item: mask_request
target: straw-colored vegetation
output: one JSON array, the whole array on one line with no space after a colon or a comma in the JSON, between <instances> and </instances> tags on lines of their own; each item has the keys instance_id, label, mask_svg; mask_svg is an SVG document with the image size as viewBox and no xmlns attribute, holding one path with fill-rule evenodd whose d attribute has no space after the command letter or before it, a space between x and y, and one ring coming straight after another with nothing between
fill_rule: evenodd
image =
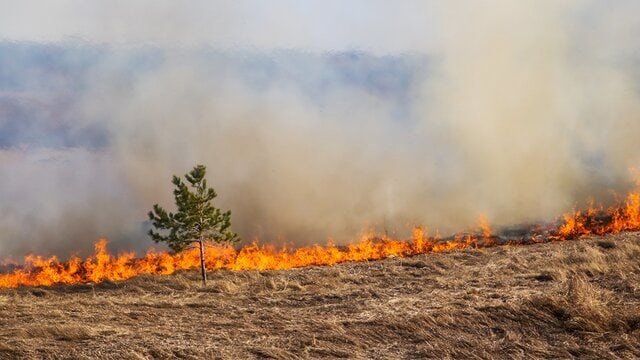
<instances>
[{"instance_id":1,"label":"straw-colored vegetation","mask_svg":"<svg viewBox=\"0 0 640 360\"><path fill-rule=\"evenodd\" d=\"M640 358L640 233L627 233L599 238L526 246L508 246L402 258L391 258L381 261L279 271L211 272L208 287L201 287L197 271L182 272L172 276L145 276L119 283L0 290L0 358L86 358L139 359L154 358L217 359L273 358L280 359L317 358L562 358L581 357L598 359Z\"/></svg>"}]
</instances>

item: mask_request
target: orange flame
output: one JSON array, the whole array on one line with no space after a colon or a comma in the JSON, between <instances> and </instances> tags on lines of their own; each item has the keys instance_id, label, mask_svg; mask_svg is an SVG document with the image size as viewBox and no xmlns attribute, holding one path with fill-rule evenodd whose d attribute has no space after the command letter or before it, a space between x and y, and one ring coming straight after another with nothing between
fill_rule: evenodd
<instances>
[{"instance_id":1,"label":"orange flame","mask_svg":"<svg viewBox=\"0 0 640 360\"><path fill-rule=\"evenodd\" d=\"M492 237L492 230L486 217L483 213L479 217L478 221L481 233L483 238L488 239Z\"/></svg>"},{"instance_id":2,"label":"orange flame","mask_svg":"<svg viewBox=\"0 0 640 360\"><path fill-rule=\"evenodd\" d=\"M218 269L247 270L287 269L291 268L318 265L330 265L345 262L377 260L393 256L406 256L428 252L439 252L469 247L470 242L446 241L435 242L435 238L429 238L423 229L415 228L412 241L397 240L386 237L375 237L369 234L363 235L358 243L340 247L330 243L324 246L311 246L292 249L285 247L278 249L271 245L260 245L254 242L238 251L228 246L214 246L205 248L205 257L208 270ZM56 284L96 283L103 281L119 281L143 274L171 274L178 270L195 268L199 266L199 253L197 249L191 249L175 254L150 250L144 257L136 258L133 253L124 253L114 257L106 250L107 240L101 239L95 245L95 254L84 260L74 256L66 262L62 262L55 256L45 259L39 256L26 256L25 266L10 273L0 274L0 287L37 286L48 286Z\"/></svg>"},{"instance_id":3,"label":"orange flame","mask_svg":"<svg viewBox=\"0 0 640 360\"><path fill-rule=\"evenodd\" d=\"M601 235L611 233L615 234L624 231L636 231L640 230L640 191L635 191L628 194L626 199L623 205L619 207L612 207L605 210L598 210L591 206L585 211L576 211L563 215L564 222L560 227L555 238L560 239L570 239L591 234Z\"/></svg>"},{"instance_id":4,"label":"orange flame","mask_svg":"<svg viewBox=\"0 0 640 360\"><path fill-rule=\"evenodd\" d=\"M486 217L480 215L479 222L480 234L457 235L452 240L443 240L436 236L429 236L425 228L415 227L410 241L393 239L386 236L375 236L370 233L363 235L357 243L342 247L331 243L324 246L315 245L293 249L285 247L278 249L271 245L260 245L255 242L239 250L226 246L206 247L205 258L208 269L252 270L285 269L308 266L332 265L344 262L378 260L393 256L408 256L425 253L450 251L474 247L486 247L495 245L499 237L493 234ZM63 263L56 257L45 258L30 255L25 258L25 265L9 273L0 274L0 288L24 286L46 286L62 284L97 283L103 281L119 281L143 274L171 274L179 270L197 268L199 264L199 250L191 249L175 254L150 250L142 258L136 258L133 253L124 253L114 256L107 251L107 242L103 239L96 242L94 255L83 260L75 256ZM564 221L555 229L543 236L546 241L571 239L590 234L601 234L640 230L640 190L629 194L622 205L604 210L597 210L591 207L585 211L577 211L563 216ZM529 238L506 243L536 243L541 241L541 233L532 233Z\"/></svg>"}]
</instances>

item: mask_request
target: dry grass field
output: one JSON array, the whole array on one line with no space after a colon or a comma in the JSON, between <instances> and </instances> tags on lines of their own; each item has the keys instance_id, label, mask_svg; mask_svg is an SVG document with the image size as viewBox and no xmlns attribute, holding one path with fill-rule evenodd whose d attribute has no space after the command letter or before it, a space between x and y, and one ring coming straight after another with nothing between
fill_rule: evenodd
<instances>
[{"instance_id":1,"label":"dry grass field","mask_svg":"<svg viewBox=\"0 0 640 360\"><path fill-rule=\"evenodd\" d=\"M196 270L168 276L144 276L117 283L0 290L0 358L123 359L245 359L258 358L291 359L322 358L391 359L448 358L470 359L515 358L640 358L640 232L526 246L503 246L369 262L278 271L211 272L209 286L202 288Z\"/></svg>"}]
</instances>

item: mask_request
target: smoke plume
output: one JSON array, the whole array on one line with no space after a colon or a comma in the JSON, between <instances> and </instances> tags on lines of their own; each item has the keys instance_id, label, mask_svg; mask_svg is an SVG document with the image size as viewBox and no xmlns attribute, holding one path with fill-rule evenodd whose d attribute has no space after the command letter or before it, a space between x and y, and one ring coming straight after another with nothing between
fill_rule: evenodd
<instances>
[{"instance_id":1,"label":"smoke plume","mask_svg":"<svg viewBox=\"0 0 640 360\"><path fill-rule=\"evenodd\" d=\"M263 242L324 243L328 237L342 244L351 241L366 227L403 237L417 223L445 233L473 226L481 212L495 225L549 220L585 200L612 201L612 191L624 192L632 179L629 169L640 164L640 104L638 94L640 54L638 7L634 2L562 1L409 2L393 11L384 2L310 4L306 10L284 1L259 17L249 1L222 9L195 1L197 11L187 11L167 2L142 18L139 33L125 20L145 12L123 4L97 12L80 3L72 15L51 10L54 17L70 19L49 38L13 23L0 21L3 35L0 77L0 253L16 257L27 251L58 253L88 249L97 237L109 237L117 249L145 250L151 243L144 233L146 213L155 202L171 209L171 174L182 175L198 162L207 165L209 182L219 194L217 206L232 210L232 225L246 241L258 238ZM14 15L33 16L26 7L14 6ZM89 25L93 15L105 30L101 32ZM240 21L249 13L260 22Z\"/></svg>"}]
</instances>

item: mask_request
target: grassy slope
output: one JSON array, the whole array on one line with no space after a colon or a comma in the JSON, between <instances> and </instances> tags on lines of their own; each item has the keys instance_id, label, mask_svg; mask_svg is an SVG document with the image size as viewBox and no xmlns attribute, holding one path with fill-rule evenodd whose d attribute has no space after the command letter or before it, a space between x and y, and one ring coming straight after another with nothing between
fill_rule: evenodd
<instances>
[{"instance_id":1,"label":"grassy slope","mask_svg":"<svg viewBox=\"0 0 640 360\"><path fill-rule=\"evenodd\" d=\"M230 358L444 358L565 358L576 356L591 358L640 358L640 232L558 243L485 249L387 259L382 261L280 271L248 272L213 271L209 286L201 288L196 270L171 276L142 277L119 283L41 288L0 289L0 358Z\"/></svg>"}]
</instances>

